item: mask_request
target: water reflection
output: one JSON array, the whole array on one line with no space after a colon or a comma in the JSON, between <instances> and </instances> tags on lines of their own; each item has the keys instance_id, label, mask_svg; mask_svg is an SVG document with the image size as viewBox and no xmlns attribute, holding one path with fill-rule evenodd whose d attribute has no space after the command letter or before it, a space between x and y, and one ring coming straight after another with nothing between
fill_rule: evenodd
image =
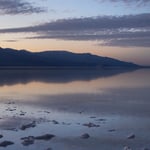
<instances>
[{"instance_id":1,"label":"water reflection","mask_svg":"<svg viewBox=\"0 0 150 150\"><path fill-rule=\"evenodd\" d=\"M133 149L140 149L144 147L150 147L148 140L149 138L149 132L150 122L149 118L150 114L150 96L149 92L150 88L150 70L146 70L141 70L1 70L0 75L0 130L7 140L14 139L15 145L9 148L12 150L21 149L25 150L30 149L34 150L38 148L40 150L47 149L51 145L54 150L60 149L64 150L68 149L77 150L75 149L92 150L90 149L98 150L100 146L104 150L121 150L125 145L133 147ZM35 142L35 144L30 147L23 147L21 143L20 138L31 135L37 136L42 134L46 134L48 133L53 133L57 136L50 142ZM36 127L32 129L28 129L24 132L20 130L20 126L25 123L26 124L33 122L31 121L36 121ZM97 128L89 128L83 125L90 122L101 126ZM81 139L80 136L84 133L90 133L90 138L86 140ZM131 141L126 138L130 133L134 133L136 137ZM115 128L115 132L110 132L107 130L111 130ZM53 120L58 121L58 124L54 124Z\"/></svg>"},{"instance_id":2,"label":"water reflection","mask_svg":"<svg viewBox=\"0 0 150 150\"><path fill-rule=\"evenodd\" d=\"M92 93L102 93L106 90L102 90L105 88L112 88L120 86L124 86L124 80L121 79L124 78L124 74L127 73L133 72L133 70L98 70L94 69L88 70L87 69L81 70L72 70L68 69L70 70L1 70L0 75L0 97L1 99L12 98L16 100L21 99L30 101L34 99L35 99L36 101L37 97L51 95L73 94ZM126 81L127 87L130 82ZM121 75L121 78L118 76ZM118 84L115 83L118 82Z\"/></svg>"},{"instance_id":3,"label":"water reflection","mask_svg":"<svg viewBox=\"0 0 150 150\"><path fill-rule=\"evenodd\" d=\"M25 70L21 69L19 70L0 70L0 86L6 85L10 85L19 84L17 83L25 84L36 81L36 82L55 83L65 83L75 81L89 81L95 79L104 77L108 77L116 75L122 73L134 71L132 69L128 70L122 69L108 69L104 70L96 69L54 69L48 70L44 69L38 70Z\"/></svg>"},{"instance_id":4,"label":"water reflection","mask_svg":"<svg viewBox=\"0 0 150 150\"><path fill-rule=\"evenodd\" d=\"M40 107L49 109L50 108L58 111L77 112L84 111L92 113L119 114L132 115L150 115L149 106L149 102L150 94L149 96L150 82L149 78L150 76L150 70L91 70L32 70L17 70L13 71L5 70L1 74L2 80L1 78L0 95L0 101L4 101L12 99L25 105L29 105L33 107ZM12 78L8 78L8 76L12 76Z\"/></svg>"}]
</instances>

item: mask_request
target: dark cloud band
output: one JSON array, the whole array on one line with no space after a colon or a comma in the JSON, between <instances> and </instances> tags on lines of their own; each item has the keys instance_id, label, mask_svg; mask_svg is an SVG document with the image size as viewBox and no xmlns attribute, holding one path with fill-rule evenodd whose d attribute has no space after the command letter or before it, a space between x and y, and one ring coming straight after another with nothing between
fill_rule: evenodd
<instances>
[{"instance_id":1,"label":"dark cloud band","mask_svg":"<svg viewBox=\"0 0 150 150\"><path fill-rule=\"evenodd\" d=\"M46 23L34 26L24 27L8 29L2 29L1 28L0 33L5 33L28 32L40 32L59 31L68 31L66 32L75 31L80 31L82 32L87 31L89 32L110 30L126 28L130 29L143 28L149 28L150 26L150 14L141 14L137 15L133 15L117 16L119 17L113 16L109 16L95 17L72 19L64 19Z\"/></svg>"},{"instance_id":2,"label":"dark cloud band","mask_svg":"<svg viewBox=\"0 0 150 150\"><path fill-rule=\"evenodd\" d=\"M150 0L93 0L99 3L107 2L118 3L122 2L123 3L128 5L129 7L129 5L140 6L144 6L150 4Z\"/></svg>"},{"instance_id":3,"label":"dark cloud band","mask_svg":"<svg viewBox=\"0 0 150 150\"><path fill-rule=\"evenodd\" d=\"M38 39L53 39L74 40L92 40L103 41L103 45L112 46L139 46L146 47L150 46L150 44L148 44L150 40L150 14L141 14L137 15L129 15L121 16L115 17L117 16L108 16L94 17L84 18L64 19L46 23L34 26L25 27L21 28L3 29L0 30L0 33L33 33L37 35L30 37L29 38L29 39L33 38L33 39L37 38Z\"/></svg>"},{"instance_id":4,"label":"dark cloud band","mask_svg":"<svg viewBox=\"0 0 150 150\"><path fill-rule=\"evenodd\" d=\"M40 13L47 11L43 8L34 6L34 5L30 3L25 0L0 0L0 15L9 14L9 15L24 14Z\"/></svg>"}]
</instances>

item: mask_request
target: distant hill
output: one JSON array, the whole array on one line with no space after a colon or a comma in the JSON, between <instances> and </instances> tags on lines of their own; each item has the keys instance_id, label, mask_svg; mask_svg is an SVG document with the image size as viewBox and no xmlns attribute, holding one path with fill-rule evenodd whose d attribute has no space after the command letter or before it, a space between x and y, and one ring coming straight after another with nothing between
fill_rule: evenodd
<instances>
[{"instance_id":1,"label":"distant hill","mask_svg":"<svg viewBox=\"0 0 150 150\"><path fill-rule=\"evenodd\" d=\"M73 53L65 51L51 51L35 52L31 52L24 50L18 50L7 48L0 48L0 67L103 67L101 68L109 67L124 67L128 68L141 67L133 63L126 62L111 58L107 57L104 57L93 55L89 53L85 53L81 54Z\"/></svg>"}]
</instances>

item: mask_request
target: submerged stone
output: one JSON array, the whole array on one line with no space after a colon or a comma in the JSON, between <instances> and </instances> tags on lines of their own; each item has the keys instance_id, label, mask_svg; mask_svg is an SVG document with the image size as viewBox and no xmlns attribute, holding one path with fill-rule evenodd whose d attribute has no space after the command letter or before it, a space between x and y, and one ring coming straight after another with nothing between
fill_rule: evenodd
<instances>
[{"instance_id":1,"label":"submerged stone","mask_svg":"<svg viewBox=\"0 0 150 150\"><path fill-rule=\"evenodd\" d=\"M87 139L91 136L87 133L86 133L80 136L82 137L80 138Z\"/></svg>"},{"instance_id":2,"label":"submerged stone","mask_svg":"<svg viewBox=\"0 0 150 150\"><path fill-rule=\"evenodd\" d=\"M27 136L29 137L24 137L20 139L24 141L21 143L25 146L27 146L33 144L34 144L34 136Z\"/></svg>"},{"instance_id":3,"label":"submerged stone","mask_svg":"<svg viewBox=\"0 0 150 150\"><path fill-rule=\"evenodd\" d=\"M35 121L32 121L34 122L24 125L22 125L20 129L22 130L26 130L27 128L31 128L32 126L32 128L36 126Z\"/></svg>"},{"instance_id":4,"label":"submerged stone","mask_svg":"<svg viewBox=\"0 0 150 150\"><path fill-rule=\"evenodd\" d=\"M49 140L55 137L55 135L51 134L45 134L45 135L33 137L37 140Z\"/></svg>"},{"instance_id":5,"label":"submerged stone","mask_svg":"<svg viewBox=\"0 0 150 150\"><path fill-rule=\"evenodd\" d=\"M45 150L52 150L52 148L48 148Z\"/></svg>"},{"instance_id":6,"label":"submerged stone","mask_svg":"<svg viewBox=\"0 0 150 150\"><path fill-rule=\"evenodd\" d=\"M132 150L129 146L125 146L123 150Z\"/></svg>"},{"instance_id":7,"label":"submerged stone","mask_svg":"<svg viewBox=\"0 0 150 150\"><path fill-rule=\"evenodd\" d=\"M4 141L0 143L0 147L6 147L10 145L13 145L14 143L15 142L8 141Z\"/></svg>"},{"instance_id":8,"label":"submerged stone","mask_svg":"<svg viewBox=\"0 0 150 150\"><path fill-rule=\"evenodd\" d=\"M28 145L34 144L34 139L26 139L21 143L25 146L29 146Z\"/></svg>"},{"instance_id":9,"label":"submerged stone","mask_svg":"<svg viewBox=\"0 0 150 150\"><path fill-rule=\"evenodd\" d=\"M55 124L59 124L59 122L55 120L53 120L51 121Z\"/></svg>"},{"instance_id":10,"label":"submerged stone","mask_svg":"<svg viewBox=\"0 0 150 150\"><path fill-rule=\"evenodd\" d=\"M90 128L93 127L99 127L101 126L96 124L89 122L91 123L86 123L82 125L85 126L86 126Z\"/></svg>"},{"instance_id":11,"label":"submerged stone","mask_svg":"<svg viewBox=\"0 0 150 150\"><path fill-rule=\"evenodd\" d=\"M135 135L133 134L130 135L126 138L130 139L134 139L135 137Z\"/></svg>"},{"instance_id":12,"label":"submerged stone","mask_svg":"<svg viewBox=\"0 0 150 150\"><path fill-rule=\"evenodd\" d=\"M108 130L108 132L115 132L117 130L113 129L109 129L111 130Z\"/></svg>"}]
</instances>

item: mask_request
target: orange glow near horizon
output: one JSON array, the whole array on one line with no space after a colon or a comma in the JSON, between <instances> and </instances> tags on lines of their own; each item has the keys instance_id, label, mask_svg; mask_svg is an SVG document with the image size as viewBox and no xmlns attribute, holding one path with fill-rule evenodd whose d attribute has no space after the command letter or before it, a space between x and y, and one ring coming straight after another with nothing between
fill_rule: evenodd
<instances>
[{"instance_id":1,"label":"orange glow near horizon","mask_svg":"<svg viewBox=\"0 0 150 150\"><path fill-rule=\"evenodd\" d=\"M43 40L39 39L30 40L24 39L20 39L19 41L13 42L3 41L0 46L4 48L12 48L20 50L21 49L25 49L34 52L49 50L63 50L70 51L76 53L91 53L96 55L110 57L118 59L125 61L133 62L139 64L145 65L150 64L150 62L145 62L146 59L149 60L149 49L147 48L142 48L142 50L145 52L141 54L141 48L137 48L133 47L134 48L124 47L126 48L120 47L109 47L97 45L100 44L96 41L73 41L69 40L63 41L65 40L46 39Z\"/></svg>"}]
</instances>

